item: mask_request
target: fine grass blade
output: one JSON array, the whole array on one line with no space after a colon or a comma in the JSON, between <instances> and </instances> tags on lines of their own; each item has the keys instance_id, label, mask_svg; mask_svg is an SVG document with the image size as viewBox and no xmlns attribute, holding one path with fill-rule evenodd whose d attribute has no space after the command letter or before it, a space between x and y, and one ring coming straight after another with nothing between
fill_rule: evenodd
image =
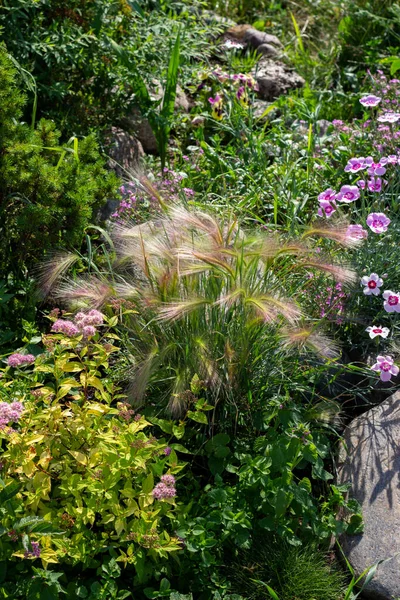
<instances>
[{"instance_id":1,"label":"fine grass blade","mask_svg":"<svg viewBox=\"0 0 400 600\"><path fill-rule=\"evenodd\" d=\"M304 52L304 47L303 43L300 29L296 19L293 13L290 10L290 14L295 32L297 41L298 47L303 54Z\"/></svg>"},{"instance_id":2,"label":"fine grass blade","mask_svg":"<svg viewBox=\"0 0 400 600\"><path fill-rule=\"evenodd\" d=\"M161 119L160 119L157 142L158 142L162 166L162 169L165 165L168 141L171 125L171 120L174 113L178 76L180 53L180 32L179 30L176 39L170 55L167 74L164 97L160 114Z\"/></svg>"}]
</instances>

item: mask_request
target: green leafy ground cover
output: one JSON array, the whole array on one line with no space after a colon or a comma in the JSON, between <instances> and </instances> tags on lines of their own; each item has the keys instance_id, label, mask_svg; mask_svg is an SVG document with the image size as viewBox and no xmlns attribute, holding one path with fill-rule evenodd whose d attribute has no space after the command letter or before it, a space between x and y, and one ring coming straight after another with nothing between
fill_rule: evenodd
<instances>
[{"instance_id":1,"label":"green leafy ground cover","mask_svg":"<svg viewBox=\"0 0 400 600\"><path fill-rule=\"evenodd\" d=\"M345 1L187 3L110 1L4 0L0 4L0 231L0 339L2 358L0 385L0 598L52 599L62 598L117 599L124 598L326 600L355 599L354 580L335 557L335 537L362 531L362 516L356 502L335 481L335 460L343 426L354 415L389 395L397 383L399 277L396 258L399 241L398 108L398 8L396 2ZM257 111L257 90L252 73L259 59L254 51L222 45L225 26L215 13L278 35L283 43L283 60L305 79L305 85ZM140 169L119 179L106 168L106 135L112 125L124 128L136 109L148 120L158 143L158 154L144 157ZM177 82L191 99L188 114L174 109ZM99 215L107 200L121 201L105 224ZM158 82L164 86L164 97L153 95Z\"/></svg>"}]
</instances>

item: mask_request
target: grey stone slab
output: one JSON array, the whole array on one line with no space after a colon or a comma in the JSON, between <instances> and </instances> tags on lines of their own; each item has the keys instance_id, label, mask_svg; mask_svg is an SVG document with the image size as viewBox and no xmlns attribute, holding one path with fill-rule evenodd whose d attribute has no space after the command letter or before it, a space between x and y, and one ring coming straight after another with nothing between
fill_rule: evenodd
<instances>
[{"instance_id":1,"label":"grey stone slab","mask_svg":"<svg viewBox=\"0 0 400 600\"><path fill-rule=\"evenodd\" d=\"M379 567L375 576L368 585L364 597L373 600L392 600L400 598L400 556L395 555L400 552L400 390L385 401L352 421L346 430L340 457L338 479L339 483L351 482L350 494L361 504L364 521L364 533L356 536L343 536L341 541L345 554L358 575L381 559L393 558Z\"/></svg>"}]
</instances>

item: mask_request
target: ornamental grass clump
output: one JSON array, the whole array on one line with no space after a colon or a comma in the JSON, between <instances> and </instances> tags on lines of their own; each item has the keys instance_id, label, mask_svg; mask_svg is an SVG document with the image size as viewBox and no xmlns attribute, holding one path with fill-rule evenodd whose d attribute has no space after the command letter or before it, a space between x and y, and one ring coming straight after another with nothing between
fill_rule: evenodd
<instances>
[{"instance_id":1,"label":"ornamental grass clump","mask_svg":"<svg viewBox=\"0 0 400 600\"><path fill-rule=\"evenodd\" d=\"M359 242L347 235L347 225L306 230L300 240L283 239L265 232L248 232L233 218L217 218L207 212L191 211L176 206L168 209L164 217L140 226L116 225L112 233L117 255L113 272L72 280L63 280L53 291L54 296L68 302L70 307L79 310L85 307L104 311L109 306L129 302L129 310L123 310L124 336L130 356L131 399L138 404L150 399L164 405L175 416L182 416L189 407L191 383L194 377L198 377L211 408L217 405L248 406L249 393L262 393L254 384L256 373L265 381L272 372L281 373L284 362L291 351L317 350L321 358L331 358L335 353L328 338L320 335L317 322L307 322L300 297L312 273L320 272L324 278L332 278L345 285L354 280L354 273L346 266L332 263L313 248L312 238L329 238L346 246ZM52 275L47 273L45 279L52 279Z\"/></svg>"}]
</instances>

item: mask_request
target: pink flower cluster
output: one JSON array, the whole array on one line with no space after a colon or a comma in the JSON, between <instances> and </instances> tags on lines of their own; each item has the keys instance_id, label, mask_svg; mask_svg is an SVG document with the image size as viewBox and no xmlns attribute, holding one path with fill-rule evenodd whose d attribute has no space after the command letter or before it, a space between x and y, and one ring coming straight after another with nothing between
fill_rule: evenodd
<instances>
[{"instance_id":1,"label":"pink flower cluster","mask_svg":"<svg viewBox=\"0 0 400 600\"><path fill-rule=\"evenodd\" d=\"M15 353L15 354L10 355L7 362L10 367L14 367L25 366L29 365L35 362L35 356L31 354L28 354L24 355L19 353Z\"/></svg>"},{"instance_id":2,"label":"pink flower cluster","mask_svg":"<svg viewBox=\"0 0 400 600\"><path fill-rule=\"evenodd\" d=\"M168 498L172 498L176 496L175 482L175 478L171 475L166 474L161 477L161 481L155 486L152 493L154 498L158 500L162 500Z\"/></svg>"},{"instance_id":3,"label":"pink flower cluster","mask_svg":"<svg viewBox=\"0 0 400 600\"><path fill-rule=\"evenodd\" d=\"M86 339L95 335L96 333L96 326L102 325L104 321L104 315L96 309L92 309L87 313L79 312L74 318L74 322L69 320L59 319L52 325L51 331L55 333L62 333L68 337L73 337L77 335L83 335Z\"/></svg>"},{"instance_id":4,"label":"pink flower cluster","mask_svg":"<svg viewBox=\"0 0 400 600\"><path fill-rule=\"evenodd\" d=\"M9 423L14 422L18 422L24 409L22 403L18 402L6 403L8 402L0 402L0 429L3 430Z\"/></svg>"}]
</instances>

